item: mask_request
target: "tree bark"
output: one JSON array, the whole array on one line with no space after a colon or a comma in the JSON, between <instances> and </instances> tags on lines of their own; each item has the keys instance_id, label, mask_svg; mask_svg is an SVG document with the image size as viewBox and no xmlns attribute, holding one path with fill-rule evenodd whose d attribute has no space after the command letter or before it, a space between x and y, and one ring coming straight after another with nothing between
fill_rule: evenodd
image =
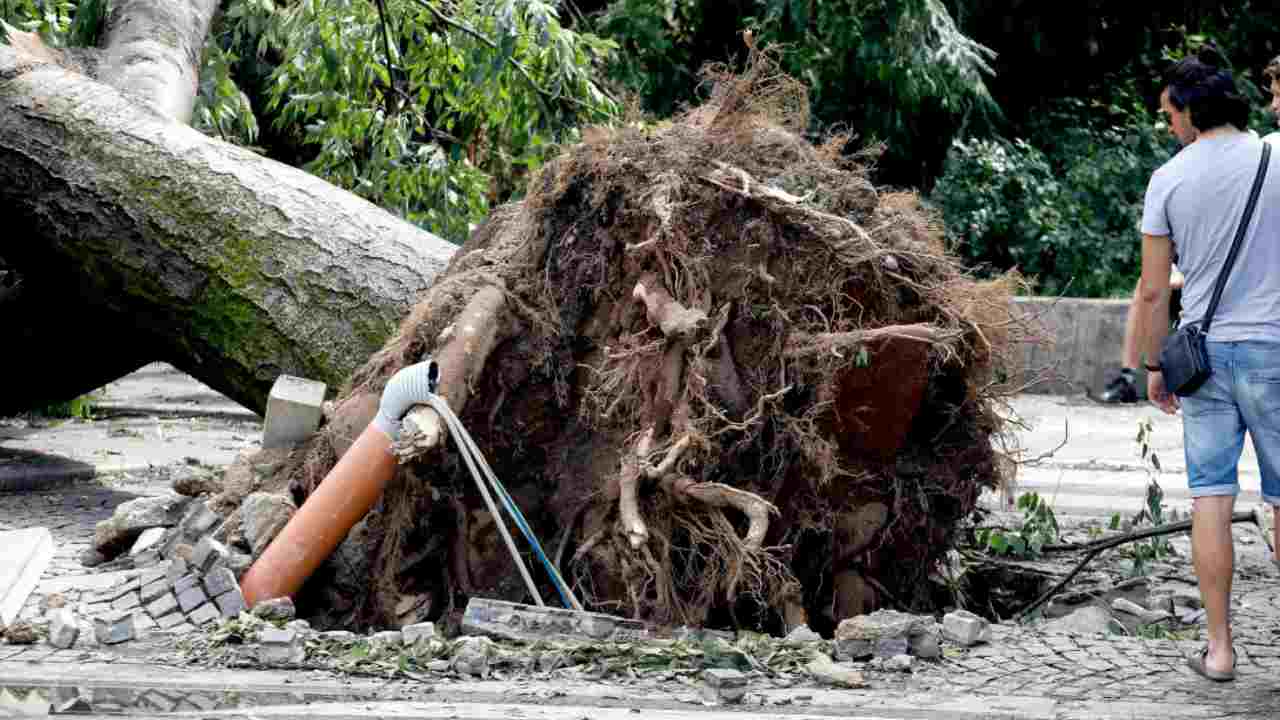
<instances>
[{"instance_id":1,"label":"tree bark","mask_svg":"<svg viewBox=\"0 0 1280 720\"><path fill-rule=\"evenodd\" d=\"M272 381L283 372L339 385L359 363L376 351L453 253L454 246L308 174L207 137L84 76L0 46L0 206L9 209L9 228L0 241L0 256L23 274L72 276L84 299L129 319L142 337L153 339L162 357L251 409L262 411ZM92 354L109 348L86 348Z\"/></svg>"}]
</instances>

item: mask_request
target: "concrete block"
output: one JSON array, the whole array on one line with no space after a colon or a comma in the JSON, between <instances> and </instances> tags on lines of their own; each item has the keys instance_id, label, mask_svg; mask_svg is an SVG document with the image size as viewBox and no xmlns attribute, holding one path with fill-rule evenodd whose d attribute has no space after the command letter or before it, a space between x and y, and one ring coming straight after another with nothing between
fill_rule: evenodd
<instances>
[{"instance_id":1,"label":"concrete block","mask_svg":"<svg viewBox=\"0 0 1280 720\"><path fill-rule=\"evenodd\" d=\"M294 447L304 441L318 429L322 416L322 410L326 388L324 383L282 374L274 384L269 395L264 425L262 448L266 449Z\"/></svg>"},{"instance_id":2,"label":"concrete block","mask_svg":"<svg viewBox=\"0 0 1280 720\"><path fill-rule=\"evenodd\" d=\"M0 555L0 625L8 625L16 619L54 554L54 545L51 533L47 528L32 528L23 530L0 532L0 547L5 549Z\"/></svg>"},{"instance_id":3,"label":"concrete block","mask_svg":"<svg viewBox=\"0 0 1280 720\"><path fill-rule=\"evenodd\" d=\"M230 552L227 546L207 535L199 541L193 549L190 564L192 568L202 573L210 571L215 565L225 562Z\"/></svg>"},{"instance_id":4,"label":"concrete block","mask_svg":"<svg viewBox=\"0 0 1280 720\"><path fill-rule=\"evenodd\" d=\"M152 527L143 531L137 538L129 552L130 557L139 555L147 551L157 549L164 538L167 531L165 527Z\"/></svg>"},{"instance_id":5,"label":"concrete block","mask_svg":"<svg viewBox=\"0 0 1280 720\"><path fill-rule=\"evenodd\" d=\"M179 606L176 597L172 594L166 593L153 601L146 606L146 612L153 618L158 620L163 617L178 612Z\"/></svg>"},{"instance_id":6,"label":"concrete block","mask_svg":"<svg viewBox=\"0 0 1280 720\"><path fill-rule=\"evenodd\" d=\"M599 613L583 612L547 607L539 607L489 599L472 597L469 601L462 620L463 633L519 641L554 640L576 640L588 642L609 641L625 642L648 638L650 634L644 624L637 621Z\"/></svg>"},{"instance_id":7,"label":"concrete block","mask_svg":"<svg viewBox=\"0 0 1280 720\"><path fill-rule=\"evenodd\" d=\"M196 608L206 603L209 599L201 587L192 587L177 595L178 604L181 610L185 613L189 613Z\"/></svg>"},{"instance_id":8,"label":"concrete block","mask_svg":"<svg viewBox=\"0 0 1280 720\"><path fill-rule=\"evenodd\" d=\"M53 646L64 649L72 647L78 638L80 631L77 618L70 608L64 606L49 612L49 623L48 642Z\"/></svg>"},{"instance_id":9,"label":"concrete block","mask_svg":"<svg viewBox=\"0 0 1280 720\"><path fill-rule=\"evenodd\" d=\"M434 623L428 622L424 622L406 626L401 629L404 644L410 646L416 645L419 642L436 638L436 632Z\"/></svg>"},{"instance_id":10,"label":"concrete block","mask_svg":"<svg viewBox=\"0 0 1280 720\"><path fill-rule=\"evenodd\" d=\"M214 601L219 611L223 617L230 618L234 618L247 609L245 601L242 593L237 585L232 590L219 595Z\"/></svg>"},{"instance_id":11,"label":"concrete block","mask_svg":"<svg viewBox=\"0 0 1280 720\"><path fill-rule=\"evenodd\" d=\"M187 613L187 621L198 627L206 625L210 623L221 619L222 615L214 604L207 603Z\"/></svg>"},{"instance_id":12,"label":"concrete block","mask_svg":"<svg viewBox=\"0 0 1280 720\"><path fill-rule=\"evenodd\" d=\"M136 635L133 612L125 612L99 617L94 620L95 637L100 644L107 645L117 644L134 639Z\"/></svg>"},{"instance_id":13,"label":"concrete block","mask_svg":"<svg viewBox=\"0 0 1280 720\"><path fill-rule=\"evenodd\" d=\"M709 669L703 671L702 676L703 684L701 689L704 702L713 705L740 703L745 695L748 687L747 677L741 672L733 669Z\"/></svg>"},{"instance_id":14,"label":"concrete block","mask_svg":"<svg viewBox=\"0 0 1280 720\"><path fill-rule=\"evenodd\" d=\"M230 570L224 567L218 567L209 572L204 578L204 585L206 591L210 598L215 598L238 587L234 573Z\"/></svg>"},{"instance_id":15,"label":"concrete block","mask_svg":"<svg viewBox=\"0 0 1280 720\"><path fill-rule=\"evenodd\" d=\"M968 646L989 640L990 634L989 624L986 620L970 612L962 610L957 610L944 616L943 627L943 635L948 639L961 645Z\"/></svg>"}]
</instances>

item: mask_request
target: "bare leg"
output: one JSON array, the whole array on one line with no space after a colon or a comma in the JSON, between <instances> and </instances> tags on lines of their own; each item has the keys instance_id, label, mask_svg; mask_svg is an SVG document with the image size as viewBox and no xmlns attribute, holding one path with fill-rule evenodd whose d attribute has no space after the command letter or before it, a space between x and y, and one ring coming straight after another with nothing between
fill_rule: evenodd
<instances>
[{"instance_id":1,"label":"bare leg","mask_svg":"<svg viewBox=\"0 0 1280 720\"><path fill-rule=\"evenodd\" d=\"M1217 671L1230 671L1234 662L1230 622L1230 595L1232 586L1234 557L1231 530L1231 515L1235 500L1234 496L1199 497L1194 500L1192 540L1193 561L1208 622L1208 655L1205 662L1207 668Z\"/></svg>"}]
</instances>

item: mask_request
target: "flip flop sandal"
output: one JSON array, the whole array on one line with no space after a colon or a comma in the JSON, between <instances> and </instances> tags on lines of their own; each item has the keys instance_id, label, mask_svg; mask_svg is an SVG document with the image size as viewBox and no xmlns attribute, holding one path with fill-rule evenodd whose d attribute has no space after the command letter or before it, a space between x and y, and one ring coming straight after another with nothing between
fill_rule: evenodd
<instances>
[{"instance_id":1,"label":"flip flop sandal","mask_svg":"<svg viewBox=\"0 0 1280 720\"><path fill-rule=\"evenodd\" d=\"M1215 682L1227 682L1235 680L1235 663L1237 659L1236 653L1233 648L1233 665L1231 670L1227 671L1212 670L1206 666L1205 662L1208 651L1207 645L1200 653L1188 658L1188 666L1199 675Z\"/></svg>"}]
</instances>

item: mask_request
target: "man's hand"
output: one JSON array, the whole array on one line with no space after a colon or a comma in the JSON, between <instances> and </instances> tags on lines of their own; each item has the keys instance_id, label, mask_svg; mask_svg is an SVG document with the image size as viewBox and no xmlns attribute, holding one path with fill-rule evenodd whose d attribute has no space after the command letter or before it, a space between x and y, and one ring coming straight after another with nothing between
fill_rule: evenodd
<instances>
[{"instance_id":1,"label":"man's hand","mask_svg":"<svg viewBox=\"0 0 1280 720\"><path fill-rule=\"evenodd\" d=\"M1167 414L1172 415L1176 414L1180 406L1177 396L1167 390L1162 372L1148 372L1148 398L1151 403Z\"/></svg>"}]
</instances>

